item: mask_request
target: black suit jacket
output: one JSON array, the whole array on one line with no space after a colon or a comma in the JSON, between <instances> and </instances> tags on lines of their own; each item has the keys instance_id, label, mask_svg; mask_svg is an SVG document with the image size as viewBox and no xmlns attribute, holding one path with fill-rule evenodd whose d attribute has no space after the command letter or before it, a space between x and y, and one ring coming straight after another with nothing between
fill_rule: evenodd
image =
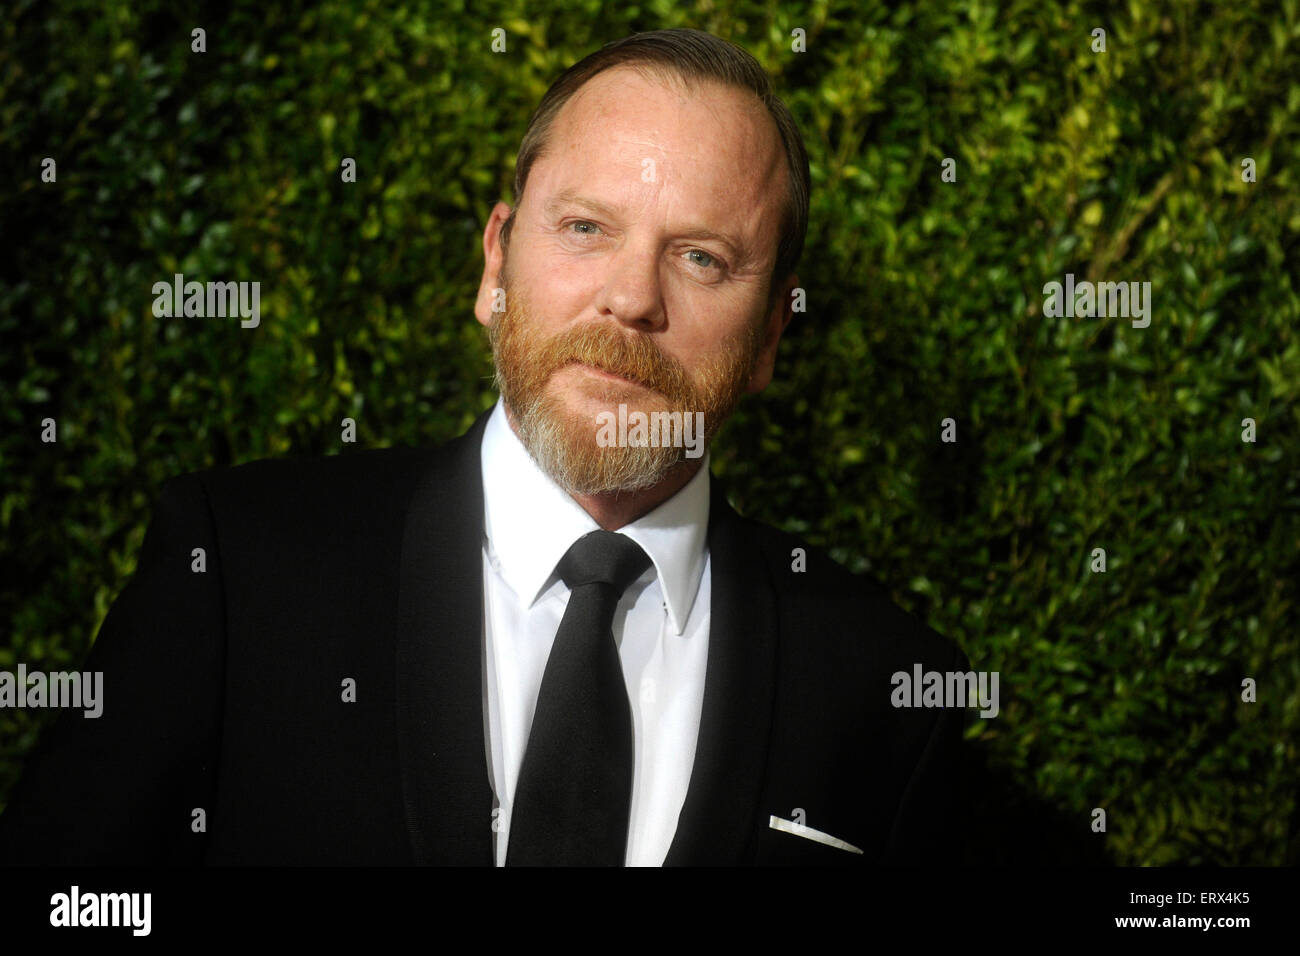
<instances>
[{"instance_id":1,"label":"black suit jacket","mask_svg":"<svg viewBox=\"0 0 1300 956\"><path fill-rule=\"evenodd\" d=\"M492 864L492 801L484 727L481 442L486 413L468 433L440 448L372 451L308 461L263 461L177 477L164 484L135 574L104 622L84 670L103 672L103 715L65 711L34 750L0 824L0 862L60 864ZM714 484L708 540L712 558L712 614L698 753L667 865L930 863L955 861L958 758L964 711L892 708L890 675L920 662L927 670L967 670L960 649L893 605L882 590L794 538L738 517ZM859 855L770 828L770 817L797 818L865 851ZM792 550L806 548L807 571L792 571ZM196 547L204 550L206 571L192 571ZM355 680L355 702L344 702L343 685Z\"/></svg>"}]
</instances>

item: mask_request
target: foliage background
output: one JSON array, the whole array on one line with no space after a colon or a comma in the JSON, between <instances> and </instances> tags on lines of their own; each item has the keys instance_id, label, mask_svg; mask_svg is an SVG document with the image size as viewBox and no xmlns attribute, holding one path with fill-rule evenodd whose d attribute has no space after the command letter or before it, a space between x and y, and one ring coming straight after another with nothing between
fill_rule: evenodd
<instances>
[{"instance_id":1,"label":"foliage background","mask_svg":"<svg viewBox=\"0 0 1300 956\"><path fill-rule=\"evenodd\" d=\"M1275 864L1300 861L1300 609L1300 467L1300 311L1296 275L1300 12L1296 1L1237 4L1015 0L1005 3L702 2L692 10L675 3L329 0L320 3L18 2L0 22L0 225L7 250L0 266L0 668L74 669L131 570L158 485L176 473L263 457L338 453L340 418L356 417L360 446L430 443L453 437L493 400L488 349L470 310L481 267L480 229L494 200L509 200L514 154L532 108L560 70L602 43L638 30L691 25L737 41L767 66L805 132L814 180L811 232L800 272L811 308L789 328L772 389L749 403L721 439L714 461L742 512L800 533L888 585L898 601L962 644L976 667L1002 673L1002 715L971 727L979 794L972 812L972 861ZM254 332L226 319L154 320L150 286L173 275L262 281L262 324ZM1041 287L1064 276L1152 282L1154 311L1147 330L1113 319L1044 319ZM0 801L10 790L45 715L0 710ZM958 419L958 444L939 443L939 421ZM57 158L58 184L40 183L42 157ZM356 157L358 183L340 183L341 157ZM1108 833L1090 832L1091 807L1107 808ZM44 416L58 419L58 444L39 441ZM1107 549L1108 572L1089 573L1091 548ZM942 157L958 159L958 182L940 182ZM206 28L208 52L190 52L192 27ZM492 28L508 31L507 53L490 52ZM1258 421L1258 443L1241 442L1241 419ZM1258 680L1258 703L1240 701L1245 676ZM1242 183L1239 162L1256 160L1258 182ZM1090 31L1107 30L1107 52L1092 53ZM790 52L793 29L807 31L807 53Z\"/></svg>"}]
</instances>

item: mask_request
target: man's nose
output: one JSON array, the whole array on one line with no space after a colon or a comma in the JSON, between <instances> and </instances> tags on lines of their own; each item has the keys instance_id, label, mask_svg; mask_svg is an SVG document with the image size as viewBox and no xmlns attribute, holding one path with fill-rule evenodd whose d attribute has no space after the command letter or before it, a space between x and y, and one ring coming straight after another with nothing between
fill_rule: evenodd
<instances>
[{"instance_id":1,"label":"man's nose","mask_svg":"<svg viewBox=\"0 0 1300 956\"><path fill-rule=\"evenodd\" d=\"M661 255L651 244L627 241L607 259L608 266L603 284L594 304L600 314L642 331L652 331L662 326L666 320L660 276Z\"/></svg>"}]
</instances>

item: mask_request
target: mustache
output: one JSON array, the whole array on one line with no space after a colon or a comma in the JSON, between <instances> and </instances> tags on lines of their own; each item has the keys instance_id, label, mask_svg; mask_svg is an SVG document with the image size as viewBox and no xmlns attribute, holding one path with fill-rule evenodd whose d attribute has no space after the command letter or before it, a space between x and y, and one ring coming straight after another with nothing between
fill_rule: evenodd
<instances>
[{"instance_id":1,"label":"mustache","mask_svg":"<svg viewBox=\"0 0 1300 956\"><path fill-rule=\"evenodd\" d=\"M535 369L545 377L568 365L578 363L587 365L627 379L639 385L660 392L672 400L683 400L689 397L689 380L680 362L663 352L654 342L644 335L622 335L606 327L589 325L566 330L551 338L534 358Z\"/></svg>"}]
</instances>

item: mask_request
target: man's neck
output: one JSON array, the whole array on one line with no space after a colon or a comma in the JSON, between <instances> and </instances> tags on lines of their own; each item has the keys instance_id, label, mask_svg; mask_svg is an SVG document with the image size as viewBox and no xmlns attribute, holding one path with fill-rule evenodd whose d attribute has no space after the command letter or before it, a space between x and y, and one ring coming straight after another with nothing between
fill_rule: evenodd
<instances>
[{"instance_id":1,"label":"man's neck","mask_svg":"<svg viewBox=\"0 0 1300 956\"><path fill-rule=\"evenodd\" d=\"M569 493L573 499L603 530L615 531L641 518L680 491L696 474L706 458L702 457L695 459L685 459L672 469L664 479L651 487L637 491L622 491L590 495ZM506 420L512 431L518 437L518 429L512 412L506 407Z\"/></svg>"}]
</instances>

